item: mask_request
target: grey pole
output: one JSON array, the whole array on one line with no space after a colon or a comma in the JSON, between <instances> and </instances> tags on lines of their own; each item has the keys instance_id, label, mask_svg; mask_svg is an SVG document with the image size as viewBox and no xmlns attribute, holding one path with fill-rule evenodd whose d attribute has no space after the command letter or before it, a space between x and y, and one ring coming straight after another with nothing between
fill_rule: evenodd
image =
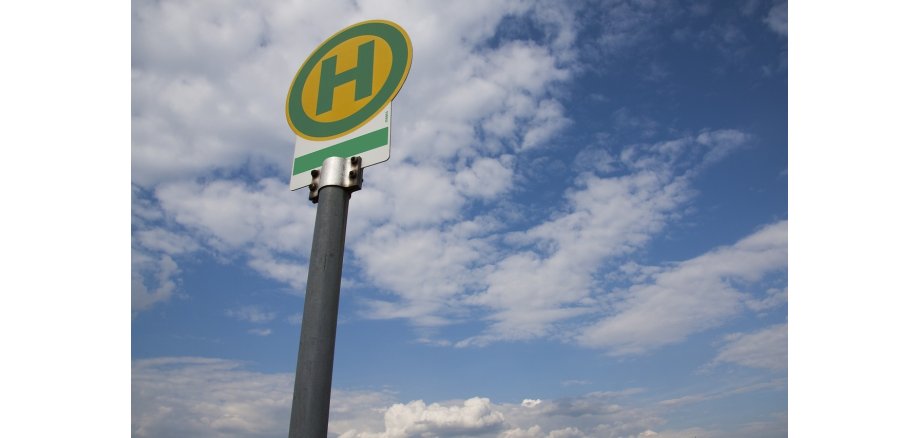
<instances>
[{"instance_id":1,"label":"grey pole","mask_svg":"<svg viewBox=\"0 0 920 438\"><path fill-rule=\"evenodd\" d=\"M326 438L327 435L336 329L344 251L348 203L352 191L360 189L361 178L360 159L347 160L342 158L333 157L326 160L320 173L314 171L314 183L310 185L312 199L318 203L309 267L307 286L295 378L289 434L289 438Z\"/></svg>"}]
</instances>

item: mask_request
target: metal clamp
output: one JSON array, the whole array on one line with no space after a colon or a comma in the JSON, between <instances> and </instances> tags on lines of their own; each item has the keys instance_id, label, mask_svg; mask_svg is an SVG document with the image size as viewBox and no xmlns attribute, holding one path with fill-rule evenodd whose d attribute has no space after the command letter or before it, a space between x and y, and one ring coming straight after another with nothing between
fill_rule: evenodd
<instances>
[{"instance_id":1,"label":"metal clamp","mask_svg":"<svg viewBox=\"0 0 920 438\"><path fill-rule=\"evenodd\" d=\"M336 186L343 187L348 193L360 190L363 182L363 170L361 166L361 156L354 156L350 158L334 157L325 158L321 169L315 169L311 171L312 181L308 187L310 190L310 199L314 204L318 202L319 196L319 190L327 186Z\"/></svg>"}]
</instances>

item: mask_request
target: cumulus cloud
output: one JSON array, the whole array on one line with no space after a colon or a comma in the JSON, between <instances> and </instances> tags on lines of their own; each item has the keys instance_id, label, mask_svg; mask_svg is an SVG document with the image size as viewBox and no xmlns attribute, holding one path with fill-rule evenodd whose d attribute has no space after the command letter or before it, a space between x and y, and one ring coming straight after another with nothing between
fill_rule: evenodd
<instances>
[{"instance_id":1,"label":"cumulus cloud","mask_svg":"<svg viewBox=\"0 0 920 438\"><path fill-rule=\"evenodd\" d=\"M343 438L398 438L421 437L456 437L493 436L504 424L504 416L494 409L489 399L475 397L465 401L460 405L445 406L435 403L428 405L419 400L404 404L398 403L389 407L384 414L385 431L381 433L361 432L350 430L339 436Z\"/></svg>"},{"instance_id":2,"label":"cumulus cloud","mask_svg":"<svg viewBox=\"0 0 920 438\"><path fill-rule=\"evenodd\" d=\"M288 433L294 375L290 373L265 373L247 370L244 363L225 359L194 357L163 357L148 359L134 360L132 364L132 436L143 437L184 436L237 438L273 436L284 436ZM380 391L347 391L333 389L330 406L330 432L340 433L356 428L363 430L375 427L385 409L396 401L391 393Z\"/></svg>"},{"instance_id":3,"label":"cumulus cloud","mask_svg":"<svg viewBox=\"0 0 920 438\"><path fill-rule=\"evenodd\" d=\"M513 173L511 167L513 158L509 155L504 155L498 159L490 158L479 158L467 168L458 172L455 178L455 184L462 193L469 197L481 197L487 199L495 198L511 187L511 180Z\"/></svg>"},{"instance_id":4,"label":"cumulus cloud","mask_svg":"<svg viewBox=\"0 0 920 438\"><path fill-rule=\"evenodd\" d=\"M538 405L543 401L539 399L524 399L521 404L521 406L525 407L530 408L536 407Z\"/></svg>"},{"instance_id":5,"label":"cumulus cloud","mask_svg":"<svg viewBox=\"0 0 920 438\"><path fill-rule=\"evenodd\" d=\"M625 408L613 403L610 395L597 393L575 398L543 401L526 399L520 404L503 403L497 404L485 398L475 397L462 401L426 404L418 400L405 404L399 403L391 405L384 413L385 429L380 431L352 429L339 437L362 438L386 438L471 436L485 436L507 438L527 437L548 438L608 436L615 433L621 436L635 436L653 425L661 424L662 420L651 410L640 408Z\"/></svg>"},{"instance_id":6,"label":"cumulus cloud","mask_svg":"<svg viewBox=\"0 0 920 438\"><path fill-rule=\"evenodd\" d=\"M535 14L532 6L514 1L475 1L454 5L414 4L412 8L389 3L385 8L373 3L332 5L243 2L230 10L210 4L168 1L137 4L132 10L132 182L154 194L148 208L171 220L171 228L143 220L134 231L134 240L153 256L164 254L181 263L174 255L205 249L221 257L242 253L247 266L298 291L304 287L313 210L302 193L290 194L285 185L293 137L283 118L283 102L291 76L314 45L344 25L366 19L386 17L402 24L413 38L415 58L411 77L395 102L394 147L390 162L367 173L361 207L349 219L349 240L365 235L369 250L356 252L370 280L403 293L374 262L402 243L438 231L472 201L497 199L510 188L514 163L508 152L540 147L568 123L551 89L553 84L569 79L574 16L554 6ZM552 36L542 43L511 39L490 43L505 16L524 16ZM146 289L135 288L163 302L176 285L164 281L159 296L149 292L160 287L148 277ZM256 179L250 184L226 177L242 170ZM339 22L309 12L320 6ZM366 236L378 224L387 224L390 228ZM435 252L456 253L450 246ZM446 254L445 263L456 257Z\"/></svg>"},{"instance_id":7,"label":"cumulus cloud","mask_svg":"<svg viewBox=\"0 0 920 438\"><path fill-rule=\"evenodd\" d=\"M329 436L357 438L460 437L480 436L509 438L522 437L549 438L618 436L627 437L654 436L681 436L689 430L671 430L666 427L671 410L687 403L717 399L748 392L784 388L786 383L772 381L730 388L703 395L688 394L677 401L666 401L651 404L633 396L643 391L635 389L612 392L597 392L569 398L543 400L527 399L519 403L495 403L484 397L429 403L419 400L399 403L394 392L333 389L330 408ZM195 357L164 357L134 360L132 364L132 436L145 437L173 436L226 437L284 436L288 430L294 376L289 373L266 373L250 370L241 362L223 359ZM776 417L773 422L758 423L759 430L775 431L785 429L785 417ZM733 436L731 431L706 431L702 436Z\"/></svg>"},{"instance_id":8,"label":"cumulus cloud","mask_svg":"<svg viewBox=\"0 0 920 438\"><path fill-rule=\"evenodd\" d=\"M410 159L415 162L451 160L459 154L471 158L470 151L531 148L542 144L567 123L559 103L547 90L549 86L570 76L564 64L571 61L573 15L550 5L533 14L534 6L515 1L471 1L456 5L391 2L384 7L373 3L331 5L317 2L279 3L243 2L230 10L205 2L141 2L132 9L132 143L132 180L147 187L243 165L258 173L274 172L271 167L287 172L293 137L283 118L283 105L290 79L306 55L327 36L346 25L366 19L386 17L403 25L414 42L413 72L395 104L394 138L401 147L393 149L393 162ZM522 40L509 40L490 47L500 21L507 16L523 16L553 36L541 45ZM309 13L320 7L325 14Z\"/></svg>"},{"instance_id":9,"label":"cumulus cloud","mask_svg":"<svg viewBox=\"0 0 920 438\"><path fill-rule=\"evenodd\" d=\"M413 39L415 58L409 79L394 103L393 152L389 163L371 168L349 216L348 248L362 272L350 280L371 285L380 292L362 301L365 317L402 318L420 326L439 326L484 313L487 326L481 334L454 344L463 346L560 334L559 323L587 313L599 319L577 339L585 345L621 352L637 352L672 342L723 320L744 306L759 312L782 304L784 292L758 297L738 291L735 281L755 281L771 262L758 259L785 250L785 242L731 246L674 266L634 267L627 276L640 283L620 295L608 294L600 272L605 263L640 249L682 212L694 174L747 143L751 136L738 130L708 130L665 141L626 146L605 142L580 158L576 182L565 190L562 209L509 226L502 214L523 208L508 200L520 169L514 155L558 148L552 140L570 123L561 89L588 60L606 59L646 37L656 16L652 2L620 2L599 9L604 25L592 54L575 52L576 12L553 3L483 0L443 4L392 2L241 2L230 8L209 2L168 1L135 3L132 13L132 182L148 194L133 202L132 297L135 310L146 310L179 294L181 266L186 255L200 253L241 261L260 274L302 293L315 210L302 192L288 193L286 181L293 138L282 116L287 83L309 51L330 34L353 22L382 17L401 23ZM670 436L659 408L639 408L609 393L558 400L525 399L522 403L495 403L483 397L433 403L399 401L389 392L334 391L330 431L341 436ZM291 375L250 372L235 361L195 358L166 358L134 361L131 430L136 436L276 436L285 434L290 406ZM691 280L686 306L671 307L676 322L655 312L657 301L687 291L681 280ZM741 336L727 340L717 361L742 364ZM227 315L257 324L278 317L263 309L229 310ZM516 20L540 31L541 38L515 38L505 25ZM707 315L688 314L705 298L727 298ZM479 206L502 207L500 213L472 214ZM651 132L657 127L645 120L633 127ZM270 335L270 329L254 328L252 335ZM751 271L740 265L751 256ZM286 319L298 325L300 315ZM329 14L310 13L320 7Z\"/></svg>"},{"instance_id":10,"label":"cumulus cloud","mask_svg":"<svg viewBox=\"0 0 920 438\"><path fill-rule=\"evenodd\" d=\"M788 328L787 324L779 324L749 333L736 333L725 336L725 344L721 348L713 363L732 363L749 367L762 368L778 371L786 370L788 361Z\"/></svg>"},{"instance_id":11,"label":"cumulus cloud","mask_svg":"<svg viewBox=\"0 0 920 438\"><path fill-rule=\"evenodd\" d=\"M737 288L736 282L756 282L769 273L785 269L787 265L787 222L782 221L763 228L730 246L716 249L668 268L654 275L651 283L634 285L621 293L613 293L611 315L586 328L578 338L583 345L607 349L614 355L643 353L651 349L683 340L688 335L719 325L742 310L746 294Z\"/></svg>"},{"instance_id":12,"label":"cumulus cloud","mask_svg":"<svg viewBox=\"0 0 920 438\"><path fill-rule=\"evenodd\" d=\"M379 293L361 299L363 315L372 318L403 318L418 326L438 326L483 314L487 325L481 333L455 343L458 347L558 335L560 323L597 311L599 300L606 300L599 271L608 262L643 247L677 216L691 195L690 183L695 174L750 141L750 135L736 130L707 130L668 141L624 146L598 144L606 159L596 166L583 165L559 212L531 219L532 226L512 232L502 214L520 208L508 199L516 171L515 152L553 147L551 139L569 123L558 92L577 69L574 13L551 4L531 5L518 2L475 1L457 5L418 4L411 8L371 3L338 5L341 22L317 21L307 5L244 3L232 13L205 5L168 1L141 5L133 10L133 182L151 194L142 213L153 219L139 220L133 234L138 255L133 274L136 309L145 309L174 295L183 255L202 251L237 261L299 293L304 289L314 209L302 193L290 193L285 182L292 137L281 116L286 86L308 49L345 24L384 15L406 26L416 52L412 74L394 104L394 148L388 164L371 168L349 216L348 248L361 270L352 280L373 286ZM602 32L613 39L604 43L602 51L620 50L618 25L631 30L652 17L650 8L621 4L615 26ZM618 309L615 317L606 319L580 337L586 345L610 344L598 332L632 314ZM510 21L520 21L543 31L539 40L516 38L502 27ZM466 214L479 203L505 207L474 218ZM684 335L672 334L651 342L668 343ZM644 322L650 332L663 333L652 321ZM228 177L243 169L249 180ZM163 29L171 32L156 42Z\"/></svg>"},{"instance_id":13,"label":"cumulus cloud","mask_svg":"<svg viewBox=\"0 0 920 438\"><path fill-rule=\"evenodd\" d=\"M376 300L368 302L368 316L376 318L406 318L423 325L438 325L444 323L449 315L449 308L459 306L458 299L470 284L474 284L479 280L470 273L491 249L481 234L489 225L482 226L476 221L459 223L442 230L431 228L412 230L402 230L392 224L375 229L366 239L355 243L355 253L365 262L365 272L376 284L392 291L400 300L395 302L387 300Z\"/></svg>"},{"instance_id":14,"label":"cumulus cloud","mask_svg":"<svg viewBox=\"0 0 920 438\"><path fill-rule=\"evenodd\" d=\"M236 168L248 162L257 166L274 165L285 169L292 147L292 137L283 117L283 104L290 77L303 60L306 42L317 43L344 24L354 12L353 6L312 2L238 2L231 8L212 2L163 1L159 2L134 2L132 9L132 181L149 187L165 181L173 181L201 175L218 168ZM308 13L321 7L329 15ZM340 18L338 23L328 20L329 16Z\"/></svg>"}]
</instances>

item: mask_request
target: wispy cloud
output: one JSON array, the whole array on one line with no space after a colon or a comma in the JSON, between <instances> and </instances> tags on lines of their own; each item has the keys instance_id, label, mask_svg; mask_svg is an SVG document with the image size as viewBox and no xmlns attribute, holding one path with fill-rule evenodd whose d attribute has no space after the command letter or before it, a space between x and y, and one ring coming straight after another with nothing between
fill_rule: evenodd
<instances>
[{"instance_id":1,"label":"wispy cloud","mask_svg":"<svg viewBox=\"0 0 920 438\"><path fill-rule=\"evenodd\" d=\"M228 360L186 357L134 360L132 367L132 435L139 437L182 436L220 436L245 437L280 436L286 433L290 410L293 376L288 374L264 374L244 370L241 363Z\"/></svg>"},{"instance_id":2,"label":"wispy cloud","mask_svg":"<svg viewBox=\"0 0 920 438\"><path fill-rule=\"evenodd\" d=\"M786 36L788 32L788 4L786 0L777 0L770 10L764 21L769 27L773 31L781 35Z\"/></svg>"},{"instance_id":3,"label":"wispy cloud","mask_svg":"<svg viewBox=\"0 0 920 438\"><path fill-rule=\"evenodd\" d=\"M133 250L131 262L132 266L131 301L132 311L138 311L148 309L158 302L168 301L173 295L177 287L177 277L181 271L173 258L166 254L161 254L157 257L143 251Z\"/></svg>"},{"instance_id":4,"label":"wispy cloud","mask_svg":"<svg viewBox=\"0 0 920 438\"><path fill-rule=\"evenodd\" d=\"M275 319L277 315L276 312L268 311L258 306L242 306L234 309L227 309L225 312L226 315L242 321L254 323L262 323L269 322Z\"/></svg>"},{"instance_id":5,"label":"wispy cloud","mask_svg":"<svg viewBox=\"0 0 920 438\"><path fill-rule=\"evenodd\" d=\"M501 258L485 272L485 291L467 298L467 303L492 309L491 320L495 321L484 334L461 341L460 346L482 344L504 339L525 339L547 335L554 323L594 311L595 297L598 291L596 275L605 262L628 254L643 246L667 224L680 214L679 208L691 197L690 180L698 171L746 143L747 135L736 130L702 132L699 136L645 145L636 145L625 148L617 159L622 174L606 177L587 170L578 177L576 187L566 194L567 212L553 217L525 231L503 235L503 242L515 249L502 252Z\"/></svg>"},{"instance_id":6,"label":"wispy cloud","mask_svg":"<svg viewBox=\"0 0 920 438\"><path fill-rule=\"evenodd\" d=\"M247 331L248 333L259 336L267 336L271 334L272 330L268 328L254 328Z\"/></svg>"},{"instance_id":7,"label":"wispy cloud","mask_svg":"<svg viewBox=\"0 0 920 438\"><path fill-rule=\"evenodd\" d=\"M299 313L289 315L285 318L285 322L292 325L299 325L302 323L303 319L303 313L301 312L297 312Z\"/></svg>"},{"instance_id":8,"label":"wispy cloud","mask_svg":"<svg viewBox=\"0 0 920 438\"><path fill-rule=\"evenodd\" d=\"M747 393L768 390L782 390L786 388L787 382L785 378L774 379L752 382L747 384L718 389L702 393L695 393L660 401L657 403L663 406L675 407L690 404L725 398Z\"/></svg>"},{"instance_id":9,"label":"wispy cloud","mask_svg":"<svg viewBox=\"0 0 920 438\"><path fill-rule=\"evenodd\" d=\"M694 258L677 264L653 275L650 283L631 286L626 290L610 294L611 314L586 328L578 339L583 345L607 349L615 355L643 353L661 346L681 341L691 334L717 326L742 311L745 295L733 282L756 282L769 273L785 269L787 265L787 222L781 221L764 228L730 246L716 249Z\"/></svg>"},{"instance_id":10,"label":"wispy cloud","mask_svg":"<svg viewBox=\"0 0 920 438\"><path fill-rule=\"evenodd\" d=\"M732 363L749 367L762 368L778 371L786 370L788 361L788 324L778 324L750 333L733 333L725 337L725 344L721 347L717 356L713 361L715 364L722 363Z\"/></svg>"}]
</instances>

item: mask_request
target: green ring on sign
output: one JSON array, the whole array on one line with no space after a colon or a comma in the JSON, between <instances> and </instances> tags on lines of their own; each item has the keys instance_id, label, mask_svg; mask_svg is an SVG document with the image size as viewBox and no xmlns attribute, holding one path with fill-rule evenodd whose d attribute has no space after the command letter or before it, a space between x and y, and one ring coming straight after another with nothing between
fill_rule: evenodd
<instances>
[{"instance_id":1,"label":"green ring on sign","mask_svg":"<svg viewBox=\"0 0 920 438\"><path fill-rule=\"evenodd\" d=\"M386 107L399 90L408 74L411 58L411 46L407 35L404 30L394 23L382 20L375 20L356 24L332 36L318 47L307 59L295 76L287 96L286 109L288 122L292 130L298 135L307 139L320 140L335 138L350 133L370 120ZM315 120L306 114L300 103L307 77L325 55L335 47L353 38L367 35L376 36L384 40L391 48L393 65L388 76L380 89L365 106L346 118L332 122L322 122Z\"/></svg>"}]
</instances>

